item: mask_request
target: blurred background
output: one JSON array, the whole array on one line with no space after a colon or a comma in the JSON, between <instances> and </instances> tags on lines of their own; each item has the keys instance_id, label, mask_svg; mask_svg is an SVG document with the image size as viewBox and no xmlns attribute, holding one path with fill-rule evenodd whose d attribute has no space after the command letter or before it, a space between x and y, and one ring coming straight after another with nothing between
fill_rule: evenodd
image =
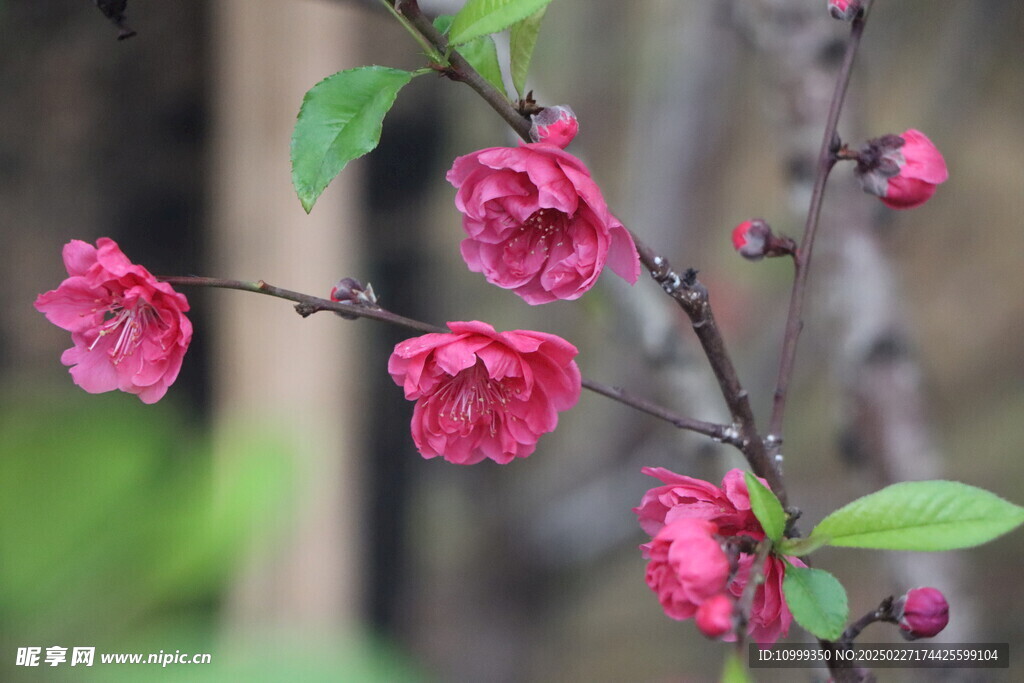
<instances>
[{"instance_id":1,"label":"blurred background","mask_svg":"<svg viewBox=\"0 0 1024 683\"><path fill-rule=\"evenodd\" d=\"M0 233L7 300L0 323L0 680L365 681L715 681L725 648L709 647L692 625L666 619L643 580L642 534L630 509L654 482L638 472L645 464L718 481L737 454L588 394L528 460L463 468L418 456L407 430L412 408L386 374L386 356L407 331L322 314L303 320L283 301L240 293L188 290L196 333L180 379L156 406L126 395L89 396L75 387L58 357L70 341L31 307L35 297L64 278L59 249L69 240L109 236L154 273L264 280L322 296L343 275L372 282L385 308L431 322L484 319L501 329L540 329L577 343L584 375L630 389L694 417L722 421L728 416L686 321L649 279L630 287L610 276L580 301L533 308L465 269L456 251L462 230L444 174L455 155L514 142L504 124L467 88L430 76L414 79L386 120L380 148L346 168L307 217L290 189L288 139L304 91L328 74L368 63L418 69L418 48L376 2L350 0L234 0L128 3L129 41L84 0L0 0ZM956 478L1024 503L1024 192L1024 7L1004 0L876 2L839 133L854 146L871 137L918 127L943 150L952 176L927 205L895 213L862 192L847 166L832 173L787 425L785 464L791 500L802 509L807 528L840 504L895 480ZM802 232L812 168L847 27L828 18L824 0L556 0L547 12L529 81L540 104L571 104L582 126L571 150L587 162L619 219L678 266L698 268L760 419L767 418L791 275L786 262L746 263L733 252L728 236L735 223L759 215L790 236ZM1023 535L1019 532L979 549L941 555L824 550L814 558L845 582L854 618L913 586L936 585L949 595L953 620L941 640L1024 644ZM16 667L17 647L95 646L98 652L210 652L212 665ZM764 671L764 680L825 680L824 671ZM1014 680L1011 672L953 671L948 680ZM861 640L891 642L893 630L876 624ZM455 12L462 3L422 1L429 13ZM889 669L882 680L935 680Z\"/></svg>"}]
</instances>

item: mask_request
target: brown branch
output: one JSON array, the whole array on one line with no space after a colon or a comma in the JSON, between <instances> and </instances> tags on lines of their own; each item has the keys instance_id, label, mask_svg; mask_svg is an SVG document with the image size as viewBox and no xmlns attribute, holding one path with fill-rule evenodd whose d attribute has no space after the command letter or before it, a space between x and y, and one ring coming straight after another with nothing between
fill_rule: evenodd
<instances>
[{"instance_id":1,"label":"brown branch","mask_svg":"<svg viewBox=\"0 0 1024 683\"><path fill-rule=\"evenodd\" d=\"M389 323L427 333L447 333L448 329L399 315L382 308L335 301L297 292L269 284L264 281L245 281L195 276L158 276L159 280L172 285L230 289L261 294L296 302L295 310L304 317L323 311L336 312L348 319L362 317ZM708 436L718 441L736 443L738 435L733 427L697 420L679 415L623 389L584 378L581 385L591 391L668 422L679 428Z\"/></svg>"},{"instance_id":2,"label":"brown branch","mask_svg":"<svg viewBox=\"0 0 1024 683\"><path fill-rule=\"evenodd\" d=\"M812 194L802 241L794 259L795 273L773 401L773 407L768 429L768 439L773 456L777 453L782 441L782 429L786 404L795 360L798 339L803 326L802 314L807 287L812 252L818 229L821 210L827 179L837 160L837 153L841 146L837 131L838 123L849 84L853 66L863 33L871 3L868 2L859 16L853 20L850 37L838 75L830 106L819 154Z\"/></svg>"},{"instance_id":3,"label":"brown branch","mask_svg":"<svg viewBox=\"0 0 1024 683\"><path fill-rule=\"evenodd\" d=\"M641 261L665 292L674 299L687 315L710 364L739 435L739 439L734 442L744 455L755 474L764 478L784 507L789 503L780 469L770 455L758 431L747 391L743 388L711 309L708 292L696 277L696 271L690 270L681 275L675 271L665 258L656 254L643 242L635 239Z\"/></svg>"}]
</instances>

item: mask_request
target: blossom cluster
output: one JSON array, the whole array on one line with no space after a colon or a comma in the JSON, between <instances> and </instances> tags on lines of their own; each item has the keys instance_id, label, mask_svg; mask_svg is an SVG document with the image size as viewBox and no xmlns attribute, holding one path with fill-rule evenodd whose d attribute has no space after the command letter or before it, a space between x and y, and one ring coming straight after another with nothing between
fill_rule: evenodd
<instances>
[{"instance_id":1,"label":"blossom cluster","mask_svg":"<svg viewBox=\"0 0 1024 683\"><path fill-rule=\"evenodd\" d=\"M739 468L728 471L720 486L661 468L644 468L643 472L660 480L664 484L648 491L635 510L640 526L652 539L640 547L647 561L646 583L657 595L662 608L669 617L679 620L694 618L699 629L707 636L732 642L738 638L733 618L737 601L743 596L755 567L755 555L743 546L765 540L765 533L752 510L744 474ZM782 588L787 563L799 567L806 566L798 558L767 555L760 570L763 582L755 587L747 616L747 636L762 645L773 643L788 632L793 617L783 597Z\"/></svg>"},{"instance_id":2,"label":"blossom cluster","mask_svg":"<svg viewBox=\"0 0 1024 683\"><path fill-rule=\"evenodd\" d=\"M462 216L461 255L468 268L533 305L577 299L593 288L606 266L632 285L640 277L640 258L632 235L610 211L601 190L582 161L564 149L578 133L578 122L570 107L541 107L531 118L530 143L479 150L457 158L445 177L456 190L454 204ZM583 385L574 345L558 336L530 330L498 331L487 322L448 322L448 332L431 332L396 344L386 370L413 405L411 439L423 458L440 458L454 464L473 465L488 459L502 465L533 454L541 437L557 428L560 414L576 405ZM634 512L650 540L640 547L647 562L646 581L670 619L694 619L699 630L709 637L735 642L741 635L766 646L786 635L793 618L782 591L787 567L806 567L797 557L781 557L767 543L766 535L752 510L744 473L734 469L717 485L660 468L642 470L662 483L647 492ZM34 305L54 324L71 332L73 346L60 357L77 384L90 393L118 390L137 395L145 404L160 400L177 377L192 336L187 298L126 257L114 241L103 237L94 246L74 239L63 248L67 277L57 289L39 295ZM921 206L949 176L942 155L924 134L912 129L868 141L857 153L842 147L840 158L857 161L855 172L863 188L893 209ZM899 625L908 638L935 635L948 621L948 606L935 589L916 589L897 603ZM764 220L743 221L732 232L733 247L750 261L775 256L799 256L792 239L775 235ZM343 278L331 289L330 300L350 306L338 314L352 319L358 307L380 309L373 288L352 278ZM863 5L855 0L828 0L831 16L850 21L862 16Z\"/></svg>"}]
</instances>

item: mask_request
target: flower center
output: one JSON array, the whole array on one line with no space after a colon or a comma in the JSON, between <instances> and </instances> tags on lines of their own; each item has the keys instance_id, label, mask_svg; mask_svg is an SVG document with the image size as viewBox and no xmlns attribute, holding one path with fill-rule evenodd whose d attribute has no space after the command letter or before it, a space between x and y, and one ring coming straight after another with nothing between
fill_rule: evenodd
<instances>
[{"instance_id":1,"label":"flower center","mask_svg":"<svg viewBox=\"0 0 1024 683\"><path fill-rule=\"evenodd\" d=\"M478 360L474 366L460 372L448 380L430 399L439 401L439 414L460 425L461 429L467 431L483 420L488 421L491 436L495 434L502 416L509 401L510 389L504 381L491 379L482 361Z\"/></svg>"},{"instance_id":2,"label":"flower center","mask_svg":"<svg viewBox=\"0 0 1024 683\"><path fill-rule=\"evenodd\" d=\"M511 239L506 243L506 251L515 254L521 258L542 254L547 255L554 241L554 246L561 246L563 242L564 231L566 224L566 215L557 209L543 208L533 213L513 235Z\"/></svg>"},{"instance_id":3,"label":"flower center","mask_svg":"<svg viewBox=\"0 0 1024 683\"><path fill-rule=\"evenodd\" d=\"M152 305L139 298L132 306L125 306L121 298L115 298L104 313L104 323L100 328L97 336L89 347L90 352L108 335L118 335L108 352L115 366L135 352L141 342L148 326L155 323L159 326L164 326Z\"/></svg>"}]
</instances>

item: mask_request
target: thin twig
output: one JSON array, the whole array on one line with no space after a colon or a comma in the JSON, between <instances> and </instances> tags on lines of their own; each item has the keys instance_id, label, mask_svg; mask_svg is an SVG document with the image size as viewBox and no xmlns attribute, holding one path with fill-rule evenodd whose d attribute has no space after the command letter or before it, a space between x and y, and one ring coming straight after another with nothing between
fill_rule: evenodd
<instances>
[{"instance_id":1,"label":"thin twig","mask_svg":"<svg viewBox=\"0 0 1024 683\"><path fill-rule=\"evenodd\" d=\"M239 290L262 294L297 302L296 310L304 317L320 311L330 311L352 316L363 317L394 324L424 332L448 332L447 329L398 315L384 309L359 306L348 303L337 302L271 285L263 281L244 281L216 278L189 276L158 276L158 279L173 285L190 286Z\"/></svg>"},{"instance_id":2,"label":"thin twig","mask_svg":"<svg viewBox=\"0 0 1024 683\"><path fill-rule=\"evenodd\" d=\"M853 642L868 625L879 621L893 623L899 623L893 612L894 596L888 596L879 605L876 609L863 616L847 628L836 643L843 646L850 646Z\"/></svg>"},{"instance_id":3,"label":"thin twig","mask_svg":"<svg viewBox=\"0 0 1024 683\"><path fill-rule=\"evenodd\" d=\"M619 387L607 385L583 377L582 383L584 387L594 392L630 406L638 410L668 422L679 428L708 436L717 441L727 443L738 446L740 438L738 431L730 426L698 420L677 415L656 404L650 402Z\"/></svg>"},{"instance_id":4,"label":"thin twig","mask_svg":"<svg viewBox=\"0 0 1024 683\"><path fill-rule=\"evenodd\" d=\"M772 411L767 434L772 455L777 453L782 441L782 426L795 359L798 339L803 326L802 315L814 242L817 234L824 192L828 177L837 160L836 155L841 145L837 132L838 123L870 6L868 2L859 16L853 20L850 37L837 78L819 154L813 189L802 242L793 260L795 271L774 398Z\"/></svg>"},{"instance_id":5,"label":"thin twig","mask_svg":"<svg viewBox=\"0 0 1024 683\"><path fill-rule=\"evenodd\" d=\"M194 276L158 276L159 280L174 285L238 290L267 295L296 302L296 312L305 317L324 310L339 313L348 318L361 317L390 323L425 333L448 333L448 329L399 315L382 308L356 305L331 300L297 292L269 284L262 280L246 281ZM592 380L583 377L582 384L584 388L672 424L678 428L702 434L721 442L736 443L737 431L729 426L698 420L679 415L623 389Z\"/></svg>"}]
</instances>

